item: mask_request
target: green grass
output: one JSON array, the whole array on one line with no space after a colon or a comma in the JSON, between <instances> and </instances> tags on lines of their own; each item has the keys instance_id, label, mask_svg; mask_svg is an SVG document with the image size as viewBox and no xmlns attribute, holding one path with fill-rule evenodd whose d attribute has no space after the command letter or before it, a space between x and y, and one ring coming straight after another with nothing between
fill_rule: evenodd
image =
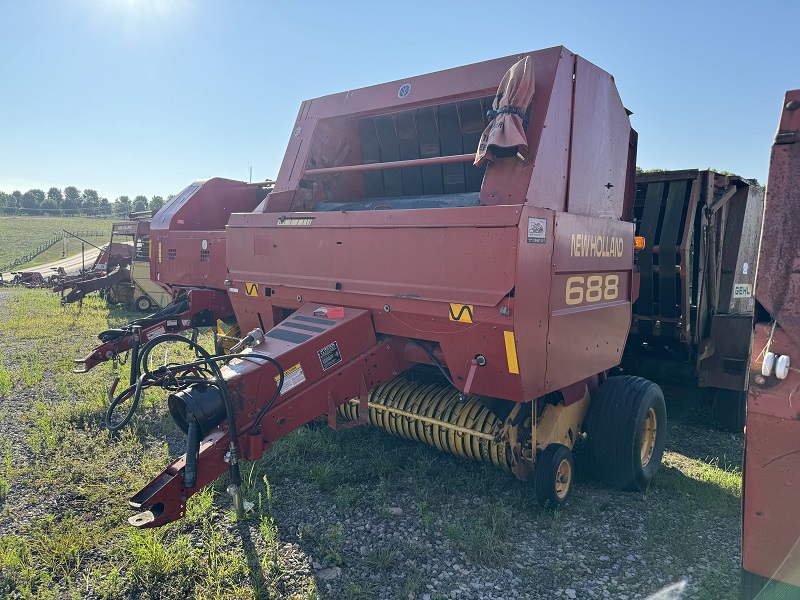
<instances>
[{"instance_id":1,"label":"green grass","mask_svg":"<svg viewBox=\"0 0 800 600\"><path fill-rule=\"evenodd\" d=\"M74 218L21 216L17 217L3 216L0 220L0 265L6 265L27 254L65 229L72 232L80 231L101 231L110 232L113 219L80 217ZM41 264L61 258L61 244L56 248L52 248L46 260L35 260L26 267ZM81 252L81 242L74 239L68 242L68 249L67 256ZM106 244L107 238L92 237L89 241L99 246L98 239Z\"/></svg>"},{"instance_id":2,"label":"green grass","mask_svg":"<svg viewBox=\"0 0 800 600\"><path fill-rule=\"evenodd\" d=\"M12 472L12 449L10 441L0 439L0 469L0 500L3 500L6 496L9 489Z\"/></svg>"},{"instance_id":3,"label":"green grass","mask_svg":"<svg viewBox=\"0 0 800 600\"><path fill-rule=\"evenodd\" d=\"M72 357L83 355L96 343L96 332L119 325L137 315L115 307L109 308L97 298L87 297L81 310L76 306L60 307L57 296L43 291L10 292L0 318L0 338L25 342L5 349L2 364L18 364L8 375L14 386L7 393L28 395L30 402L13 417L24 424L27 432L26 449L33 463L27 469L11 469L11 444L0 440L0 501L6 501L10 484L20 481L28 485L19 510L32 509L46 501L59 509L12 532L0 532L0 598L15 592L24 598L83 597L90 591L103 597L156 598L286 598L286 585L304 587L304 597L316 598L314 580L292 582L285 579L278 555L278 530L273 517L271 491L262 471L251 469L245 492L256 506L244 524L259 541L249 550L243 550L239 536L217 526L228 521L229 501L222 482L207 488L189 501L187 519L158 530L137 530L127 526L127 499L171 462L164 440L179 435L166 411L163 395L148 395L130 426L117 434L109 433L101 423L107 406L106 394L113 375L112 364L105 364L82 376L72 374ZM341 555L341 539L330 530L322 538L328 553ZM129 364L119 368L117 374L126 380ZM264 573L257 581L253 573ZM171 358L180 354L170 349Z\"/></svg>"},{"instance_id":4,"label":"green grass","mask_svg":"<svg viewBox=\"0 0 800 600\"><path fill-rule=\"evenodd\" d=\"M3 363L3 357L1 352L0 354L0 398L4 397L10 392L12 385L11 380L11 376L9 372L5 367Z\"/></svg>"}]
</instances>

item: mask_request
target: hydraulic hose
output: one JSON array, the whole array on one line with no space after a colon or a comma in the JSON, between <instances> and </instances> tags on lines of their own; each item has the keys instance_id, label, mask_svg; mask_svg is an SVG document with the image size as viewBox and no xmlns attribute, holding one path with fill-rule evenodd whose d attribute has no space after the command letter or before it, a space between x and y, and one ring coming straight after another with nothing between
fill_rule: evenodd
<instances>
[{"instance_id":1,"label":"hydraulic hose","mask_svg":"<svg viewBox=\"0 0 800 600\"><path fill-rule=\"evenodd\" d=\"M135 384L130 386L114 398L105 416L106 427L112 431L117 431L129 422L138 406L142 391L149 387L161 387L175 392L198 382L218 388L224 405L229 426L230 446L229 472L231 480L231 493L238 510L241 498L238 492L241 485L241 477L239 469L239 449L236 416L228 391L227 386L218 364L237 358L265 360L275 366L279 373L278 383L274 394L256 418L253 425L248 431L258 428L263 417L278 398L284 382L284 370L278 362L265 354L254 352L213 356L196 342L177 334L165 334L153 339L142 347L139 357L139 376ZM169 342L177 342L189 345L200 358L192 362L174 365L163 365L154 370L149 369L148 360L151 353L157 346ZM187 450L187 467L184 478L190 483L196 484L197 472L196 458L200 440L199 430L193 433L192 422L197 427L196 420L192 414L189 423L189 446ZM132 396L132 405L121 422L114 423L112 418L116 407ZM190 453L195 455L194 465L190 468L195 472L189 472Z\"/></svg>"}]
</instances>

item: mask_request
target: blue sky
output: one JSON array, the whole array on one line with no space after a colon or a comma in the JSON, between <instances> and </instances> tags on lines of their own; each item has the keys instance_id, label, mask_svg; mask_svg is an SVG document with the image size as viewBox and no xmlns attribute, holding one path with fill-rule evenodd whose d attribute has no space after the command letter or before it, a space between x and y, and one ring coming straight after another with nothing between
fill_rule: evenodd
<instances>
[{"instance_id":1,"label":"blue sky","mask_svg":"<svg viewBox=\"0 0 800 600\"><path fill-rule=\"evenodd\" d=\"M469 2L402 1L390 2L278 2L229 0L0 0L0 191L69 186L94 188L107 197L176 193L196 178L215 176L246 180L252 164L254 181L276 176L301 100L524 51L563 44L614 75L625 105L634 112L632 123L639 132L639 165L646 168L718 168L766 181L770 148L785 90L800 87L800 51L793 31L800 21L800 2L654 2L647 0L632 2ZM493 26L503 27L503 34L492 33L483 39Z\"/></svg>"}]
</instances>

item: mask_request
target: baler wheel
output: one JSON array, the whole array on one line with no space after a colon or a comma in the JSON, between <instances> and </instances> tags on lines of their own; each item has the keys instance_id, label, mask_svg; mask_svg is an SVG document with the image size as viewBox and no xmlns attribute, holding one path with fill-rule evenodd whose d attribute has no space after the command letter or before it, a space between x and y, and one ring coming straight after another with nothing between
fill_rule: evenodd
<instances>
[{"instance_id":1,"label":"baler wheel","mask_svg":"<svg viewBox=\"0 0 800 600\"><path fill-rule=\"evenodd\" d=\"M631 376L610 377L600 387L597 393L592 399L584 426L587 436L587 447L596 476L605 483L619 489L633 491L645 491L660 465L665 446L667 429L666 410L662 391L658 385L644 378Z\"/></svg>"},{"instance_id":2,"label":"baler wheel","mask_svg":"<svg viewBox=\"0 0 800 600\"><path fill-rule=\"evenodd\" d=\"M569 448L561 444L548 444L537 460L535 479L535 490L538 503L544 508L554 510L560 508L566 501L570 494L574 477L574 464L572 453Z\"/></svg>"},{"instance_id":3,"label":"baler wheel","mask_svg":"<svg viewBox=\"0 0 800 600\"><path fill-rule=\"evenodd\" d=\"M143 295L136 298L135 303L136 309L141 312L147 312L151 311L152 307L152 302L147 296Z\"/></svg>"}]
</instances>

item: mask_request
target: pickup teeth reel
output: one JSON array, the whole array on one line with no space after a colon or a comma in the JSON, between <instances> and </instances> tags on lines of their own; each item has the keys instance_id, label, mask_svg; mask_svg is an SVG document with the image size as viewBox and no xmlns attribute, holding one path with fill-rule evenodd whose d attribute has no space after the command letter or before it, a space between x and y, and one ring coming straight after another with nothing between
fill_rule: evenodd
<instances>
[{"instance_id":1,"label":"pickup teeth reel","mask_svg":"<svg viewBox=\"0 0 800 600\"><path fill-rule=\"evenodd\" d=\"M510 472L512 465L509 444L501 439L503 420L499 418L476 396L472 396L465 401L459 401L460 391L453 387L430 378L414 379L408 376L401 376L374 389L369 396L369 425L381 428L395 436L423 443L442 451L461 457L491 464ZM338 410L340 416L349 421L358 419L358 399L353 399L340 406Z\"/></svg>"}]
</instances>

